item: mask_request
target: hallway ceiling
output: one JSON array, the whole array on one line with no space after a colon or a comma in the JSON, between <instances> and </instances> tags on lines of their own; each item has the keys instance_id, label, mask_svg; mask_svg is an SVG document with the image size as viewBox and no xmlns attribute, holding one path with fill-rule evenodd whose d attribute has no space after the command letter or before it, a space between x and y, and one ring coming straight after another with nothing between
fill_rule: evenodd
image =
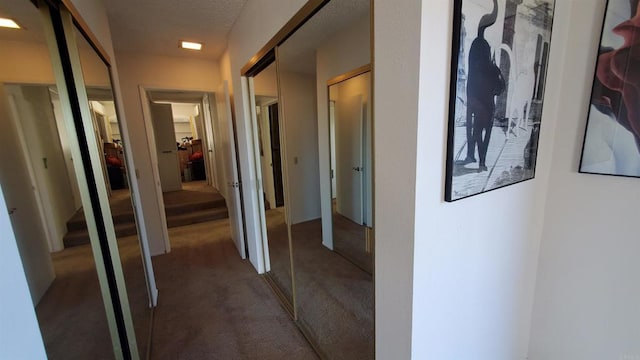
<instances>
[{"instance_id":1,"label":"hallway ceiling","mask_svg":"<svg viewBox=\"0 0 640 360\"><path fill-rule=\"evenodd\" d=\"M227 35L247 0L108 0L104 2L108 12L110 25L115 49L120 52L139 53L167 56L193 57L216 60L221 56L227 45ZM185 50L178 47L181 40L200 42L204 44L202 51Z\"/></svg>"}]
</instances>

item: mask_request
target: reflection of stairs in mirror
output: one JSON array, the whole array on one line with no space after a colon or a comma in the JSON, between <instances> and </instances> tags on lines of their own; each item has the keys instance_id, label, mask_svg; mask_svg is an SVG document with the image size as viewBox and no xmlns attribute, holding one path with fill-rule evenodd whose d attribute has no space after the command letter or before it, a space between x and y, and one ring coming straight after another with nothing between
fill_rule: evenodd
<instances>
[{"instance_id":1,"label":"reflection of stairs in mirror","mask_svg":"<svg viewBox=\"0 0 640 360\"><path fill-rule=\"evenodd\" d=\"M189 225L229 217L224 198L213 187L192 185L188 186L184 185L185 190L164 193L165 212L167 219L167 226L170 228ZM133 235L137 233L134 213L131 203L130 195L128 190L118 190L113 192L110 203L117 238ZM89 236L83 210L81 207L67 223L68 232L64 237L64 247L76 246L89 243Z\"/></svg>"}]
</instances>

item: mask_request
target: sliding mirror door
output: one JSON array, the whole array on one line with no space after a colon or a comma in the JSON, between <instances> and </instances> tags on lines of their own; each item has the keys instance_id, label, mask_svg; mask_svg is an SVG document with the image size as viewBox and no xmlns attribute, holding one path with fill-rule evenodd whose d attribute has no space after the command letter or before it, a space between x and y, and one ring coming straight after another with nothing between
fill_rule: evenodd
<instances>
[{"instance_id":1,"label":"sliding mirror door","mask_svg":"<svg viewBox=\"0 0 640 360\"><path fill-rule=\"evenodd\" d=\"M127 329L128 332L135 331L136 342L141 358L145 358L148 351L148 343L151 321L150 292L143 263L143 258L132 200L129 172L126 166L125 151L127 144L124 144L111 83L109 65L95 50L78 28L74 26L74 34L84 82L84 89L91 118L97 146L94 150L99 153L105 182L96 186L110 192L109 202L121 265L126 287L127 298L130 308L123 311L123 317L132 319L134 329ZM83 217L81 212L78 217Z\"/></svg>"},{"instance_id":2,"label":"sliding mirror door","mask_svg":"<svg viewBox=\"0 0 640 360\"><path fill-rule=\"evenodd\" d=\"M41 1L38 9L29 0L6 0L0 6L0 15L13 19L21 28L0 28L0 47L3 59L0 69L0 180L9 211L11 221L48 358L53 359L83 359L92 354L100 358L115 358L114 345L117 341L117 332L110 332L109 322L113 321L109 296L104 297L99 279L104 266L101 254L93 252L89 243L75 247L67 246L64 240L74 214L82 205L78 183L87 182L83 176L76 177L71 159L74 146L60 137L67 135L65 124L71 122L69 111L64 111L64 83L56 83L56 75L61 72L48 6ZM73 159L81 164L80 157Z\"/></svg>"},{"instance_id":3,"label":"sliding mirror door","mask_svg":"<svg viewBox=\"0 0 640 360\"><path fill-rule=\"evenodd\" d=\"M286 308L293 314L293 284L290 242L289 212L285 202L286 194L285 168L283 163L285 159L284 142L284 127L280 118L280 104L278 96L278 89L276 63L273 62L253 77L249 79L252 98L252 110L254 145L257 171L261 180L262 188L258 195L261 205L263 236L266 236L268 247L265 247L265 263L267 267L267 280L284 302Z\"/></svg>"},{"instance_id":4,"label":"sliding mirror door","mask_svg":"<svg viewBox=\"0 0 640 360\"><path fill-rule=\"evenodd\" d=\"M366 240L372 226L371 140L371 99L369 67L370 61L370 1L330 1L277 48L278 78L281 106L280 122L287 128L283 139L288 154L283 160L287 172L291 234L297 321L322 358L374 359L374 301L372 271L372 247ZM356 78L354 69L360 69Z\"/></svg>"}]
</instances>

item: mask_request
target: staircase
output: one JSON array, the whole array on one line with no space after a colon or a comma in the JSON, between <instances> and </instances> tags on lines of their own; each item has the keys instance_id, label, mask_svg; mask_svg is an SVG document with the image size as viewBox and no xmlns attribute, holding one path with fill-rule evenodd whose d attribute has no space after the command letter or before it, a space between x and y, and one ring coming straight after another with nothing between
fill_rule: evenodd
<instances>
[{"instance_id":1,"label":"staircase","mask_svg":"<svg viewBox=\"0 0 640 360\"><path fill-rule=\"evenodd\" d=\"M164 194L165 211L168 228L184 226L214 220L228 218L228 212L224 198L218 193L214 191L199 191L183 190L181 191L169 192ZM113 221L117 238L135 235L137 231L134 212L131 203L131 198L126 191L111 197L110 203ZM89 235L82 207L67 223L68 232L63 239L65 248L89 243Z\"/></svg>"}]
</instances>

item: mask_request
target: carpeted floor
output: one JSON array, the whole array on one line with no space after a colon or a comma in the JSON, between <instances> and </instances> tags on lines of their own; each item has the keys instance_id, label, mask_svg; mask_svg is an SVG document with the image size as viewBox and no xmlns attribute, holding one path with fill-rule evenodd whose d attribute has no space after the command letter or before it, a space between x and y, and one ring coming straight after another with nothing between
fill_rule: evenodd
<instances>
[{"instance_id":1,"label":"carpeted floor","mask_svg":"<svg viewBox=\"0 0 640 360\"><path fill-rule=\"evenodd\" d=\"M308 333L325 359L374 359L374 307L373 280L371 275L342 256L322 246L321 221L319 219L294 225L292 229L292 242L294 266L296 302L298 320ZM288 237L277 236L269 238L269 248L272 267L272 277L279 278L281 282L285 280L285 267L289 265ZM267 211L267 222L272 228L279 224L286 235L286 226L270 217ZM344 239L350 244L362 243L355 239ZM286 287L280 286L280 290L284 292L291 287L290 282Z\"/></svg>"},{"instance_id":2,"label":"carpeted floor","mask_svg":"<svg viewBox=\"0 0 640 360\"><path fill-rule=\"evenodd\" d=\"M373 258L372 253L366 251L366 244L365 235L366 227L359 225L356 223L336 212L333 213L334 245L334 250L370 274L373 274Z\"/></svg>"},{"instance_id":3,"label":"carpeted floor","mask_svg":"<svg viewBox=\"0 0 640 360\"><path fill-rule=\"evenodd\" d=\"M293 306L292 287L291 266L288 235L288 230L285 221L284 208L269 209L265 212L267 227L267 237L269 244L269 255L271 270L268 274L273 280L288 300L291 306Z\"/></svg>"},{"instance_id":4,"label":"carpeted floor","mask_svg":"<svg viewBox=\"0 0 640 360\"><path fill-rule=\"evenodd\" d=\"M87 359L89 355L93 359L113 359L112 344L90 244L73 247L51 254L57 277L35 309L49 359ZM118 242L132 315L139 349L143 356L146 352L150 321L150 311L148 307L148 300L137 235L119 239Z\"/></svg>"},{"instance_id":5,"label":"carpeted floor","mask_svg":"<svg viewBox=\"0 0 640 360\"><path fill-rule=\"evenodd\" d=\"M374 289L372 276L343 257L323 246L321 232L321 221L318 219L294 225L292 229L293 252L297 311L298 319L307 330L318 347L323 358L356 360L361 359L374 359Z\"/></svg>"},{"instance_id":6,"label":"carpeted floor","mask_svg":"<svg viewBox=\"0 0 640 360\"><path fill-rule=\"evenodd\" d=\"M247 261L241 260L231 239L227 219L169 229L172 245L172 253L152 258L159 291L159 306L155 309L151 359L317 359L315 353L272 293L268 286ZM113 353L90 246L82 245L53 254L57 278L36 309L49 359L113 359ZM137 240L136 236L119 239L118 243L123 265L139 349L144 360L149 332L150 314Z\"/></svg>"},{"instance_id":7,"label":"carpeted floor","mask_svg":"<svg viewBox=\"0 0 640 360\"><path fill-rule=\"evenodd\" d=\"M278 302L266 283L255 271L248 261L241 260L231 239L228 220L219 220L185 227L169 229L172 245L172 253L153 258L159 291L159 304L155 311L151 359L317 359L315 353Z\"/></svg>"}]
</instances>

